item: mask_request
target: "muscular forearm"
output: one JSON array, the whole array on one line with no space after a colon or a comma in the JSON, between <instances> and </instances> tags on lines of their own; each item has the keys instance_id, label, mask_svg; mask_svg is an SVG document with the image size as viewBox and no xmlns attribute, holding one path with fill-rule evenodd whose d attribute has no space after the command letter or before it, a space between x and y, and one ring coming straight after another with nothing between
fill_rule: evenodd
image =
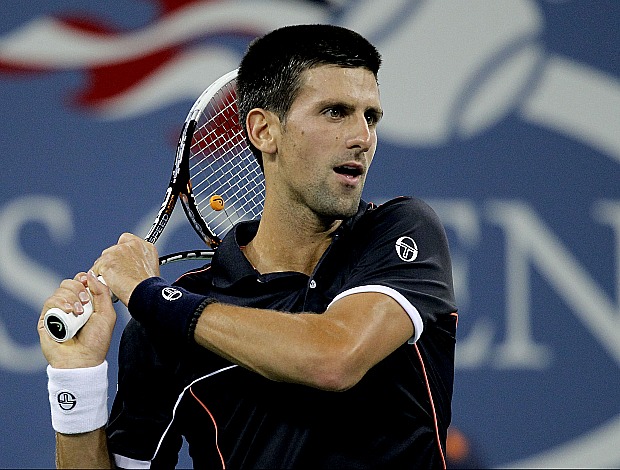
<instances>
[{"instance_id":1,"label":"muscular forearm","mask_svg":"<svg viewBox=\"0 0 620 470\"><path fill-rule=\"evenodd\" d=\"M215 304L208 307L199 319L194 336L197 343L231 361L259 373L272 380L294 382L321 388L334 388L328 383L327 370L334 374L337 367L332 360L343 357L343 353L339 354L336 351L344 346L346 331L336 334L330 330L324 322L320 322L317 315L307 314L292 315L273 311L259 310L220 304Z\"/></svg>"},{"instance_id":2,"label":"muscular forearm","mask_svg":"<svg viewBox=\"0 0 620 470\"><path fill-rule=\"evenodd\" d=\"M107 444L107 438L104 429L101 428L94 431L78 434L66 434L56 433L56 464L57 468L113 468L114 466L109 455Z\"/></svg>"},{"instance_id":3,"label":"muscular forearm","mask_svg":"<svg viewBox=\"0 0 620 470\"><path fill-rule=\"evenodd\" d=\"M291 313L243 307L215 302L210 298L169 286L163 279L154 277L141 282L132 293L128 306L131 314L148 332L168 338L169 347L175 349L193 340L203 347L233 362L273 380L297 383L325 390L345 390L356 384L368 370L405 342L413 333L413 324L407 313L395 299L382 293L366 292L347 295L332 303L324 313Z\"/></svg>"},{"instance_id":4,"label":"muscular forearm","mask_svg":"<svg viewBox=\"0 0 620 470\"><path fill-rule=\"evenodd\" d=\"M293 382L328 390L344 390L354 385L374 365L407 340L412 334L411 322L400 306L390 298L379 294L370 293L350 296L339 301L323 314L292 314L217 304L208 305L200 317L194 335L195 341L204 347L236 363L274 380Z\"/></svg>"}]
</instances>

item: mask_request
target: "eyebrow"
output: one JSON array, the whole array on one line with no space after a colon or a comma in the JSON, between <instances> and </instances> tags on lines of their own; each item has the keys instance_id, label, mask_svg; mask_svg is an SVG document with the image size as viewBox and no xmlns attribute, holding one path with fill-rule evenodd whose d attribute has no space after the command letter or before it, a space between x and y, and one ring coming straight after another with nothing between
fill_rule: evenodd
<instances>
[{"instance_id":1,"label":"eyebrow","mask_svg":"<svg viewBox=\"0 0 620 470\"><path fill-rule=\"evenodd\" d=\"M317 108L323 110L332 107L340 107L349 113L354 111L355 107L349 104L344 101L336 99L327 99L322 101L317 104ZM383 108L373 106L369 106L364 110L364 114L371 113L375 117L377 121L383 117L384 113Z\"/></svg>"}]
</instances>

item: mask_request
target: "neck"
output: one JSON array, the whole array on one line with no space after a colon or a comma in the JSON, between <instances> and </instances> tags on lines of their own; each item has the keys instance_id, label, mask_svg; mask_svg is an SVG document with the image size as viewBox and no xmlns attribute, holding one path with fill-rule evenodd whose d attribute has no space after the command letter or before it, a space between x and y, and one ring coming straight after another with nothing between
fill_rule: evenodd
<instances>
[{"instance_id":1,"label":"neck","mask_svg":"<svg viewBox=\"0 0 620 470\"><path fill-rule=\"evenodd\" d=\"M324 220L312 215L303 216L297 212L272 210L266 205L256 236L246 247L245 254L254 267L262 274L273 272L293 271L311 275L323 254L330 244L334 232L341 224L342 220Z\"/></svg>"}]
</instances>

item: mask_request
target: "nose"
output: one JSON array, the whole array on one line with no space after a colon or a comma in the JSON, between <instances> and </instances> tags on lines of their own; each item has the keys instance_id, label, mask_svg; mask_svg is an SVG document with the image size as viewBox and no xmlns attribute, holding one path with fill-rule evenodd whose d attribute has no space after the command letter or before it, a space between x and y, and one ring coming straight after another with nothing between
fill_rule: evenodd
<instances>
[{"instance_id":1,"label":"nose","mask_svg":"<svg viewBox=\"0 0 620 470\"><path fill-rule=\"evenodd\" d=\"M351 121L350 137L347 141L347 147L353 149L358 149L367 152L372 148L376 138L376 133L374 127L371 127L368 122L366 116L362 115Z\"/></svg>"}]
</instances>

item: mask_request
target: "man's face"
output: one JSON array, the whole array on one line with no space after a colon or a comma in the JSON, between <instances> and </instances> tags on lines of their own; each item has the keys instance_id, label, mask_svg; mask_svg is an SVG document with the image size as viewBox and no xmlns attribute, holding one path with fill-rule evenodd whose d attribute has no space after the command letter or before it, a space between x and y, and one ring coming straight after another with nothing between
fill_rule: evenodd
<instances>
[{"instance_id":1,"label":"man's face","mask_svg":"<svg viewBox=\"0 0 620 470\"><path fill-rule=\"evenodd\" d=\"M319 66L304 72L303 84L287 115L286 121L282 126L275 158L274 187L276 197L286 196L296 210L308 209L321 218L338 220L356 214L367 172L373 158L377 143L376 126L382 114L377 83L372 72L362 68L345 68L333 66Z\"/></svg>"}]
</instances>

